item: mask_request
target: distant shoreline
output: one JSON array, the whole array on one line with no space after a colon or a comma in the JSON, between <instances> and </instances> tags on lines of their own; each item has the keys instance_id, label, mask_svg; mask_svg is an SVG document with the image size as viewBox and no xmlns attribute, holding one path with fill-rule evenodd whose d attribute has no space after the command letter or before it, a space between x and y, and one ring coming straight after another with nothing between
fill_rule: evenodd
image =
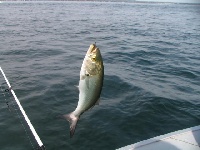
<instances>
[{"instance_id":1,"label":"distant shoreline","mask_svg":"<svg viewBox=\"0 0 200 150\"><path fill-rule=\"evenodd\" d=\"M72 1L70 2L77 2L75 1L80 2L120 2L135 3L158 3L163 4L161 3L177 4L182 4L199 5L200 3L200 2L196 3L192 3L180 2L182 3L178 2L159 2L153 1L137 0L0 0L0 2L63 2L61 1L65 2L64 1L68 2Z\"/></svg>"}]
</instances>

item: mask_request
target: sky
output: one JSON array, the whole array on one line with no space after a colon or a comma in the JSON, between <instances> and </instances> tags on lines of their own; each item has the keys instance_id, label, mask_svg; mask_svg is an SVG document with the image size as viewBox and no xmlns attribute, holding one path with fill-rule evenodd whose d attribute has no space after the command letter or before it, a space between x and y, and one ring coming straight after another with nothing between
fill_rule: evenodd
<instances>
[{"instance_id":1,"label":"sky","mask_svg":"<svg viewBox=\"0 0 200 150\"><path fill-rule=\"evenodd\" d=\"M135 0L138 1L147 1L152 2L150 1L155 2L169 2L182 3L200 3L200 0Z\"/></svg>"}]
</instances>

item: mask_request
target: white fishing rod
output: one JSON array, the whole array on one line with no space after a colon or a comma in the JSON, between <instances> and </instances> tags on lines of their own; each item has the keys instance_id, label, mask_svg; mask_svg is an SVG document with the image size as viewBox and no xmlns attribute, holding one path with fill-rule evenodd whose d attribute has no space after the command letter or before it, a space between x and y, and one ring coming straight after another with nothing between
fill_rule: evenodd
<instances>
[{"instance_id":1,"label":"white fishing rod","mask_svg":"<svg viewBox=\"0 0 200 150\"><path fill-rule=\"evenodd\" d=\"M32 124L31 123L31 122L25 112L18 99L13 89L12 89L10 84L2 68L0 66L0 70L9 88L9 89L11 92L15 100L18 105L18 106L26 121L36 140L40 148L40 150L45 150L45 147L40 139L40 138L37 133Z\"/></svg>"}]
</instances>

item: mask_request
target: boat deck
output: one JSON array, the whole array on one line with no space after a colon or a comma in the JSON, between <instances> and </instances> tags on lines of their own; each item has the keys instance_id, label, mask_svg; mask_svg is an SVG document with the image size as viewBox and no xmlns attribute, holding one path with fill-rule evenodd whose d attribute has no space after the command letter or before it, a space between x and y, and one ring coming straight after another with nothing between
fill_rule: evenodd
<instances>
[{"instance_id":1,"label":"boat deck","mask_svg":"<svg viewBox=\"0 0 200 150\"><path fill-rule=\"evenodd\" d=\"M130 145L117 149L118 150L200 150L200 125L194 127L182 130L177 131L167 134L156 137L146 140Z\"/></svg>"}]
</instances>

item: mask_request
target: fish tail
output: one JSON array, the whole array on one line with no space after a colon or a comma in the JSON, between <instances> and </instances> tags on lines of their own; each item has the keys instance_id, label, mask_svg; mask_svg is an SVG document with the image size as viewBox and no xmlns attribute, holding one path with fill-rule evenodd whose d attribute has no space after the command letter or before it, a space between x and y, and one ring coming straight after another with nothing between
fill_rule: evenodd
<instances>
[{"instance_id":1,"label":"fish tail","mask_svg":"<svg viewBox=\"0 0 200 150\"><path fill-rule=\"evenodd\" d=\"M75 132L76 126L79 119L79 117L75 116L73 112L72 113L64 115L63 116L68 122L69 120L70 126L70 138L72 138Z\"/></svg>"}]
</instances>

